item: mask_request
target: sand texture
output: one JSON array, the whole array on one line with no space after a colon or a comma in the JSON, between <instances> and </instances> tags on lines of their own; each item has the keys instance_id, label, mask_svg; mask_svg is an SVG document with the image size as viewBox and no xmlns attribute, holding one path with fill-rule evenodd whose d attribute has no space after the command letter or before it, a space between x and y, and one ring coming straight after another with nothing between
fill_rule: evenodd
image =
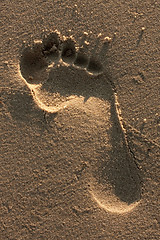
<instances>
[{"instance_id":1,"label":"sand texture","mask_svg":"<svg viewBox=\"0 0 160 240\"><path fill-rule=\"evenodd\" d=\"M0 86L1 98L0 102L1 110L1 171L1 222L0 239L17 240L100 240L158 240L160 235L159 228L159 196L160 124L160 22L160 6L157 1L53 1L49 0L19 1L4 0L0 2L2 23L1 34L1 81Z\"/></svg>"}]
</instances>

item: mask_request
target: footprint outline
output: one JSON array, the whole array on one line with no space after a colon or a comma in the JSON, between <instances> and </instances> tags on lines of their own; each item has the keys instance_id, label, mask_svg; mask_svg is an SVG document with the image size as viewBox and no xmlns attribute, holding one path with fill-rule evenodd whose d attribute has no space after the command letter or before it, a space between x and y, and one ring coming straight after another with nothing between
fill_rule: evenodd
<instances>
[{"instance_id":1,"label":"footprint outline","mask_svg":"<svg viewBox=\"0 0 160 240\"><path fill-rule=\"evenodd\" d=\"M56 68L58 73L64 69L62 68L68 68L69 66L72 71L83 71L84 73L89 75L88 78L92 77L92 80L98 79L100 81L102 73L104 75L103 65L93 54L87 58L86 51L83 52L83 46L79 48L75 48L75 40L71 37L61 37L61 35L56 31L45 37L42 41L34 43L34 45L30 47L25 48L22 54L20 62L20 72L22 77L25 81L28 86L31 90L35 101L40 108L48 112L54 113L66 108L72 102L74 103L75 99L84 96L84 104L90 97L90 93L88 97L84 94L76 94L78 91L71 95L66 98L62 99L63 100L59 107L48 106L39 99L37 92L37 88L39 87L42 89L46 82L48 84L49 79L53 79L52 70L54 74ZM140 190L141 186L141 181L139 178L138 188L138 195L133 201L121 200L124 204L119 203L119 200L115 199L115 206L113 206L108 202L104 201L104 197L98 200L98 196L102 189L98 190L97 195L94 185L90 192L93 198L98 204L101 208L102 207L108 211L119 213L124 213L129 211L133 209L140 202L141 196ZM108 81L110 87L112 103L112 108L114 119L118 127L119 134L123 140L123 147L126 148L126 155L131 157L132 159L127 142L126 135L126 131L123 124L120 108L116 92L112 82ZM129 160L128 164L131 164L134 171L140 171L136 167L133 160L130 162ZM39 75L40 81L34 78L38 71L43 73ZM103 47L108 48L109 40L104 42ZM84 55L84 61L76 61L79 56L82 56L82 60ZM51 42L45 46L45 41L47 42L52 37L56 39L51 39ZM35 73L32 76L31 72L34 68ZM116 204L119 204L118 208L115 208ZM137 173L137 180L139 177L139 173ZM44 78L44 76L47 72L47 77ZM31 71L29 69L29 75L27 72L29 68ZM89 83L91 85L90 80Z\"/></svg>"}]
</instances>

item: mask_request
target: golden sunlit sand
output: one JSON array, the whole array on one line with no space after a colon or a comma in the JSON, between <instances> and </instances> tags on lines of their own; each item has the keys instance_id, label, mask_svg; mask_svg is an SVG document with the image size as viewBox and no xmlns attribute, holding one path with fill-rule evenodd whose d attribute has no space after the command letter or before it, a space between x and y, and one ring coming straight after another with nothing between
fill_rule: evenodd
<instances>
[{"instance_id":1,"label":"golden sunlit sand","mask_svg":"<svg viewBox=\"0 0 160 240\"><path fill-rule=\"evenodd\" d=\"M158 193L160 148L159 143L159 61L158 40L159 18L160 12L156 1L123 2L87 1L66 1L36 0L31 2L22 0L14 2L9 0L0 2L1 8L2 29L1 40L1 142L1 218L2 226L0 234L0 239L12 239L38 240L42 239L55 240L89 239L119 240L158 239L159 205Z\"/></svg>"}]
</instances>

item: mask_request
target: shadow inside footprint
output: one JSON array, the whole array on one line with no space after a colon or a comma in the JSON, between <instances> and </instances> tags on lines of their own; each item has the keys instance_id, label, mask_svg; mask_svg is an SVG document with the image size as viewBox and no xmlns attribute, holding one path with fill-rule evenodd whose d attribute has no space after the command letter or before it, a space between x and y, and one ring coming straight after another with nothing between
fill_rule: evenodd
<instances>
[{"instance_id":1,"label":"shadow inside footprint","mask_svg":"<svg viewBox=\"0 0 160 240\"><path fill-rule=\"evenodd\" d=\"M108 157L101 160L97 163L97 167L95 167L94 177L99 185L104 186L101 188L105 189L109 182L110 186L111 185L115 195L120 201L126 203L129 207L129 205L139 201L141 198L141 185L142 181L140 174L140 170L139 170L134 158L128 147L123 130L120 124L119 119L115 110L114 102L112 102L111 109L111 118L112 126L109 131L110 141L111 146L112 146L111 150L106 153ZM117 200L116 207L117 208L119 204ZM114 203L112 203L113 207L114 209ZM104 193L104 197L107 195ZM101 196L103 199L103 194ZM111 198L112 200L112 195Z\"/></svg>"},{"instance_id":2,"label":"shadow inside footprint","mask_svg":"<svg viewBox=\"0 0 160 240\"><path fill-rule=\"evenodd\" d=\"M43 81L41 80L44 79L45 79L45 72L48 65L45 56L43 55L42 48L42 44L40 43L36 43L38 44L35 44L31 47L27 47L23 50L22 55L20 61L20 68L21 74L26 81L31 84L38 84Z\"/></svg>"},{"instance_id":3,"label":"shadow inside footprint","mask_svg":"<svg viewBox=\"0 0 160 240\"><path fill-rule=\"evenodd\" d=\"M125 138L126 137L120 124L120 122L117 116L117 112L115 111L115 107L116 106L112 105L111 112L111 119L114 124L113 125L110 131L110 136L112 146L112 150L110 155L111 157L111 161L110 163L112 167L110 167L111 170L109 175L108 175L110 182L112 182L115 189L115 193L117 197L118 196L120 200L126 202L127 204L131 204L141 199L141 181L140 170L139 170L133 155L130 151L127 142Z\"/></svg>"},{"instance_id":4,"label":"shadow inside footprint","mask_svg":"<svg viewBox=\"0 0 160 240\"><path fill-rule=\"evenodd\" d=\"M81 54L80 50L77 54L76 59L74 63L74 65L82 68L86 68L88 65L88 60L89 62L87 55L82 52Z\"/></svg>"}]
</instances>

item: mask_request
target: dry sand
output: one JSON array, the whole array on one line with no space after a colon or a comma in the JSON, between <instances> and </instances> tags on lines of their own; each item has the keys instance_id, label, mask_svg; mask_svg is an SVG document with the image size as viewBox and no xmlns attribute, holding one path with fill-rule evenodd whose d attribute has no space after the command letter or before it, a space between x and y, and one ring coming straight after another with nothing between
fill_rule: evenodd
<instances>
[{"instance_id":1,"label":"dry sand","mask_svg":"<svg viewBox=\"0 0 160 240\"><path fill-rule=\"evenodd\" d=\"M2 23L1 40L1 149L1 226L0 239L19 240L40 240L44 239L55 240L89 239L120 240L159 239L159 209L158 186L159 181L160 135L160 77L159 30L160 6L157 1L75 1L51 1L47 0L23 1L13 1L6 0L0 2Z\"/></svg>"}]
</instances>

